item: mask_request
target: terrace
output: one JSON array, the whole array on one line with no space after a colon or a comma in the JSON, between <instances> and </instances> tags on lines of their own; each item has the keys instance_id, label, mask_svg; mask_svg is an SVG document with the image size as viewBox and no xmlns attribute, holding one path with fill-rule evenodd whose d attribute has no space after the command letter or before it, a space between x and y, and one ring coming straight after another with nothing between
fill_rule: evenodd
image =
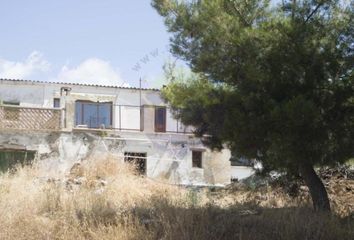
<instances>
[{"instance_id":1,"label":"terrace","mask_svg":"<svg viewBox=\"0 0 354 240\"><path fill-rule=\"evenodd\" d=\"M61 129L61 109L46 108L23 107L11 105L0 105L0 129L5 129L28 130L48 130L57 131Z\"/></svg>"},{"instance_id":2,"label":"terrace","mask_svg":"<svg viewBox=\"0 0 354 240\"><path fill-rule=\"evenodd\" d=\"M147 106L117 105L110 103L97 103L85 101L76 101L75 106L75 111L71 114L64 108L50 108L28 107L5 103L0 105L0 129L13 130L21 130L56 131L77 129L84 130L97 130L101 129L121 131L127 131L165 133L192 133L192 129L183 125L179 120L174 119L166 107L158 106ZM72 122L72 128L68 127L68 122Z\"/></svg>"}]
</instances>

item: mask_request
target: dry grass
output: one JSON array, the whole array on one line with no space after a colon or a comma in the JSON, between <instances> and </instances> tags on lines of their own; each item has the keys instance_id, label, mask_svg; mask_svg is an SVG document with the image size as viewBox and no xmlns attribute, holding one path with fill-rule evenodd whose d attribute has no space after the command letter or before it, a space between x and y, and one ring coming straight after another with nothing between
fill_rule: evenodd
<instances>
[{"instance_id":1,"label":"dry grass","mask_svg":"<svg viewBox=\"0 0 354 240\"><path fill-rule=\"evenodd\" d=\"M14 174L5 174L0 177L0 239L354 239L354 224L350 218L342 219L335 216L314 213L308 208L283 208L279 209L255 206L245 202L241 204L221 206L209 192L201 191L195 191L159 183L137 176L131 167L123 164L111 157L107 157L100 160L88 160L83 166L77 167L66 180L47 180L40 177L42 173L34 167L21 168Z\"/></svg>"},{"instance_id":2,"label":"dry grass","mask_svg":"<svg viewBox=\"0 0 354 240\"><path fill-rule=\"evenodd\" d=\"M293 181L285 179L269 180L261 184L247 183L242 182L230 184L226 188L211 192L213 201L214 204L225 207L237 204L251 204L267 208L278 208L301 207L311 208L312 204L308 187L304 185L301 181ZM354 216L354 175L346 176L342 175L337 172L329 175L322 179L328 193L332 211L337 215L343 217ZM335 172L337 169L330 169Z\"/></svg>"}]
</instances>

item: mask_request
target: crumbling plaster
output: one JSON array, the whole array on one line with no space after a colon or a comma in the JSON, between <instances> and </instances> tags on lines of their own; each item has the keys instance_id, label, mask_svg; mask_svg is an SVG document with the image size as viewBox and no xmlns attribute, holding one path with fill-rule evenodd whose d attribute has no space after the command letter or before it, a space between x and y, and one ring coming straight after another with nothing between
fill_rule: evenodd
<instances>
[{"instance_id":1,"label":"crumbling plaster","mask_svg":"<svg viewBox=\"0 0 354 240\"><path fill-rule=\"evenodd\" d=\"M28 133L9 131L5 131L0 134L0 145L9 144L23 145L27 150L36 151L39 165L49 177L56 177L65 176L73 165L78 162L101 157L105 154L113 154L123 161L124 157L124 152L143 152L147 153L147 163L146 176L158 180L175 184L227 184L230 180L230 167L223 163L222 159L229 156L228 151L218 152L213 152L207 149L203 154L203 169L192 168L191 149L196 148L200 149L203 146L199 139L185 135L176 135L173 139L167 135L152 134L122 133L117 134L97 132L77 131L69 133L61 132L54 133L44 132L26 132Z\"/></svg>"}]
</instances>

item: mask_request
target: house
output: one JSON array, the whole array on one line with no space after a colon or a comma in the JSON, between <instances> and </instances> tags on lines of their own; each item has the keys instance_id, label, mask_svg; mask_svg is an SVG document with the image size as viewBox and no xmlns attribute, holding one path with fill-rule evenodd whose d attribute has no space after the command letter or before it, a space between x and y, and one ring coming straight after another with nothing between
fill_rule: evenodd
<instances>
[{"instance_id":1,"label":"house","mask_svg":"<svg viewBox=\"0 0 354 240\"><path fill-rule=\"evenodd\" d=\"M212 151L203 144L200 138L194 137L192 128L184 125L173 117L169 109L161 98L160 91L156 89L94 85L87 84L49 82L23 80L0 79L0 159L5 167L19 158L23 161L27 161L36 156L43 167L54 174L65 174L77 162L90 157L99 157L106 152L121 157L122 161L134 162L140 172L150 178L167 181L174 184L229 184L231 177L230 150L226 149L219 151Z\"/></svg>"}]
</instances>

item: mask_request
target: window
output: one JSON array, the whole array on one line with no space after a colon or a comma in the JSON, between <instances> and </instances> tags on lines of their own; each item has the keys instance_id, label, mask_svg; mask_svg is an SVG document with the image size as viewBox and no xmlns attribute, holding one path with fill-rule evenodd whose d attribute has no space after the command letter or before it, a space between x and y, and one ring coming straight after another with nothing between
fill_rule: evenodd
<instances>
[{"instance_id":1,"label":"window","mask_svg":"<svg viewBox=\"0 0 354 240\"><path fill-rule=\"evenodd\" d=\"M10 106L19 106L20 104L19 102L15 102L5 101L4 100L3 105L5 105L5 109L4 107L5 112L4 119L14 121L14 120L18 120L19 118L20 113L20 109L13 107ZM10 107L6 107L7 104Z\"/></svg>"},{"instance_id":2,"label":"window","mask_svg":"<svg viewBox=\"0 0 354 240\"><path fill-rule=\"evenodd\" d=\"M14 169L16 165L30 165L34 159L36 154L36 152L32 151L19 151L2 149L1 151L0 149L0 172L5 172L9 170L13 170Z\"/></svg>"},{"instance_id":3,"label":"window","mask_svg":"<svg viewBox=\"0 0 354 240\"><path fill-rule=\"evenodd\" d=\"M147 154L146 153L130 152L125 152L124 155L124 161L128 163L134 164L136 169L138 173L142 175L146 175L146 158Z\"/></svg>"},{"instance_id":4,"label":"window","mask_svg":"<svg viewBox=\"0 0 354 240\"><path fill-rule=\"evenodd\" d=\"M60 98L54 98L53 101L53 107L56 108L60 108Z\"/></svg>"},{"instance_id":5,"label":"window","mask_svg":"<svg viewBox=\"0 0 354 240\"><path fill-rule=\"evenodd\" d=\"M21 104L19 102L5 101L3 101L3 105L9 105L18 106Z\"/></svg>"},{"instance_id":6,"label":"window","mask_svg":"<svg viewBox=\"0 0 354 240\"><path fill-rule=\"evenodd\" d=\"M76 125L84 125L88 127L89 128L110 128L112 125L112 104L111 102L103 103L98 103L86 101L78 101L76 102L75 113Z\"/></svg>"},{"instance_id":7,"label":"window","mask_svg":"<svg viewBox=\"0 0 354 240\"><path fill-rule=\"evenodd\" d=\"M166 132L166 108L164 107L155 107L155 132Z\"/></svg>"},{"instance_id":8,"label":"window","mask_svg":"<svg viewBox=\"0 0 354 240\"><path fill-rule=\"evenodd\" d=\"M195 168L202 168L202 151L192 151L192 167Z\"/></svg>"}]
</instances>

